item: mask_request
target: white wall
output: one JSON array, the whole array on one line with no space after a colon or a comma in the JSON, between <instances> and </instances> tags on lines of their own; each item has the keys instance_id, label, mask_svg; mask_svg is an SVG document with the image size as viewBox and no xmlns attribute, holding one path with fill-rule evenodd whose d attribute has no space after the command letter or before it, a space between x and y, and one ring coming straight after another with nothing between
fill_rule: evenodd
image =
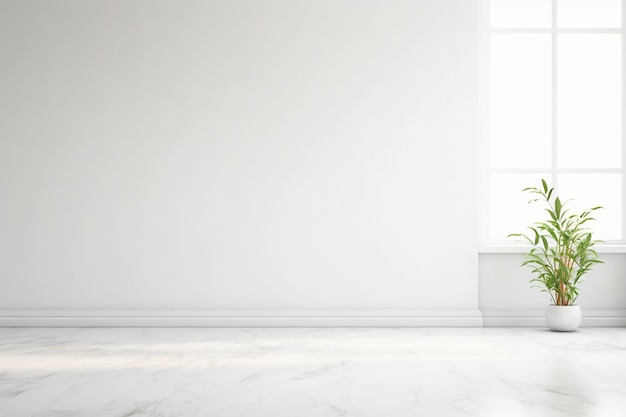
<instances>
[{"instance_id":1,"label":"white wall","mask_svg":"<svg viewBox=\"0 0 626 417\"><path fill-rule=\"evenodd\" d=\"M117 311L154 310L165 316L178 309L210 311L250 311L254 314L320 315L334 310L343 315L437 316L474 317L478 306L476 237L477 5L473 1L242 0L202 1L94 0L12 1L0 2L0 199L0 304L6 316L77 309L83 314L115 315Z\"/></svg>"},{"instance_id":2,"label":"white wall","mask_svg":"<svg viewBox=\"0 0 626 417\"><path fill-rule=\"evenodd\" d=\"M545 326L543 315L546 305L550 303L550 296L528 282L533 276L529 268L520 266L525 258L525 253L481 253L479 257L479 305L484 318L484 325L489 326L514 325L529 326ZM580 286L580 295L577 301L583 312L583 325L604 326L626 326L626 256L622 253L600 253L603 264L597 265L586 275L584 281Z\"/></svg>"}]
</instances>

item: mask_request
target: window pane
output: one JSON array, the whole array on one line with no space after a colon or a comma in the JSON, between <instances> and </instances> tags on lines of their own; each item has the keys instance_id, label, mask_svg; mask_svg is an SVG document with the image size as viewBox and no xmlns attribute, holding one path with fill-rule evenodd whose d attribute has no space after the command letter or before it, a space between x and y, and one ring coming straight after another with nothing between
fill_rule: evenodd
<instances>
[{"instance_id":1,"label":"window pane","mask_svg":"<svg viewBox=\"0 0 626 417\"><path fill-rule=\"evenodd\" d=\"M595 232L594 238L605 240L622 240L622 185L621 174L607 173L609 174L559 174L557 193L564 200L572 199L568 204L571 210L578 212L597 206L604 206L603 210L596 211L594 216L597 220L591 227Z\"/></svg>"},{"instance_id":2,"label":"window pane","mask_svg":"<svg viewBox=\"0 0 626 417\"><path fill-rule=\"evenodd\" d=\"M551 39L549 34L492 34L490 46L489 125L490 147L490 164L492 168L550 168L551 161Z\"/></svg>"},{"instance_id":3,"label":"window pane","mask_svg":"<svg viewBox=\"0 0 626 417\"><path fill-rule=\"evenodd\" d=\"M558 2L558 26L564 28L620 28L622 23L621 14L621 0L564 0Z\"/></svg>"},{"instance_id":4,"label":"window pane","mask_svg":"<svg viewBox=\"0 0 626 417\"><path fill-rule=\"evenodd\" d=\"M491 0L490 5L490 20L492 28L547 28L551 27L551 0Z\"/></svg>"},{"instance_id":5,"label":"window pane","mask_svg":"<svg viewBox=\"0 0 626 417\"><path fill-rule=\"evenodd\" d=\"M563 34L558 37L558 132L559 166L569 168L621 168L622 131L621 58L621 36L617 34Z\"/></svg>"},{"instance_id":6,"label":"window pane","mask_svg":"<svg viewBox=\"0 0 626 417\"><path fill-rule=\"evenodd\" d=\"M488 237L489 241L496 241L514 243L512 238L506 239L510 233L527 233L530 225L536 221L541 220L543 215L543 207L527 204L531 199L530 193L521 191L525 188L540 186L542 177L550 181L550 174L529 174L507 173L497 173L491 175L488 193L490 200L488 206L488 222L489 226Z\"/></svg>"}]
</instances>

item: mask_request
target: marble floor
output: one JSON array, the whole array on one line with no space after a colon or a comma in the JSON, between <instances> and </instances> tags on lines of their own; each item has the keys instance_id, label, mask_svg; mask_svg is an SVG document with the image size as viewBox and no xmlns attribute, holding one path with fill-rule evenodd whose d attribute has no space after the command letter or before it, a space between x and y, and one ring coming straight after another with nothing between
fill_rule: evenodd
<instances>
[{"instance_id":1,"label":"marble floor","mask_svg":"<svg viewBox=\"0 0 626 417\"><path fill-rule=\"evenodd\" d=\"M584 328L575 333L555 333L533 328L0 328L0 417L131 417L136 416L175 417L278 417L331 416L376 417L413 416L442 417L469 416L490 417L569 416L626 417L626 328Z\"/></svg>"}]
</instances>

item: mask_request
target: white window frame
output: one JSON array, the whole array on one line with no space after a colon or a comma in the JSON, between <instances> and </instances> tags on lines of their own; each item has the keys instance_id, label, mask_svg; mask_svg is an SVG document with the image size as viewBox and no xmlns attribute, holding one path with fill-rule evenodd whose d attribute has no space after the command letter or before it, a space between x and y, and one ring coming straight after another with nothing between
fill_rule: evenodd
<instances>
[{"instance_id":1,"label":"white window frame","mask_svg":"<svg viewBox=\"0 0 626 417\"><path fill-rule=\"evenodd\" d=\"M622 178L622 240L606 242L597 246L598 252L609 253L626 253L626 75L626 0L622 0L622 28L557 28L558 0L551 0L552 14L552 28L490 28L490 0L483 0L479 7L479 95L478 105L483 116L479 122L478 135L480 139L479 154L479 165L482 171L480 175L481 201L479 205L479 253L522 253L528 251L528 245L521 243L494 241L488 240L489 214L489 200L490 178L492 173L548 173L551 184L558 187L557 178L559 173L620 173ZM616 33L621 35L622 57L622 160L621 168L592 169L576 168L558 168L558 146L557 79L558 35L564 33L582 34L587 33ZM491 33L531 33L550 34L552 38L552 67L551 71L552 85L551 111L552 131L551 137L552 149L552 166L548 169L491 168L490 163L489 112L489 77L490 37Z\"/></svg>"}]
</instances>

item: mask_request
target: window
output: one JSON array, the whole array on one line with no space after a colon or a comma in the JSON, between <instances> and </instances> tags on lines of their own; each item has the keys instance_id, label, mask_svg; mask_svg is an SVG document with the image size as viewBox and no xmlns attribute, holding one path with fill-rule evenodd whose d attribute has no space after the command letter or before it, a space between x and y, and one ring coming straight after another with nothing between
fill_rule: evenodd
<instances>
[{"instance_id":1,"label":"window","mask_svg":"<svg viewBox=\"0 0 626 417\"><path fill-rule=\"evenodd\" d=\"M569 203L572 209L580 209L602 204L606 209L596 213L597 222L593 225L597 237L609 243L624 243L626 237L624 215L624 87L623 0L487 0L486 65L486 119L485 244L512 243L506 236L513 232L522 232L531 223L543 217L543 209L525 205L530 197L520 191L525 187L538 185L542 177L549 181L563 198L576 198Z\"/></svg>"}]
</instances>

